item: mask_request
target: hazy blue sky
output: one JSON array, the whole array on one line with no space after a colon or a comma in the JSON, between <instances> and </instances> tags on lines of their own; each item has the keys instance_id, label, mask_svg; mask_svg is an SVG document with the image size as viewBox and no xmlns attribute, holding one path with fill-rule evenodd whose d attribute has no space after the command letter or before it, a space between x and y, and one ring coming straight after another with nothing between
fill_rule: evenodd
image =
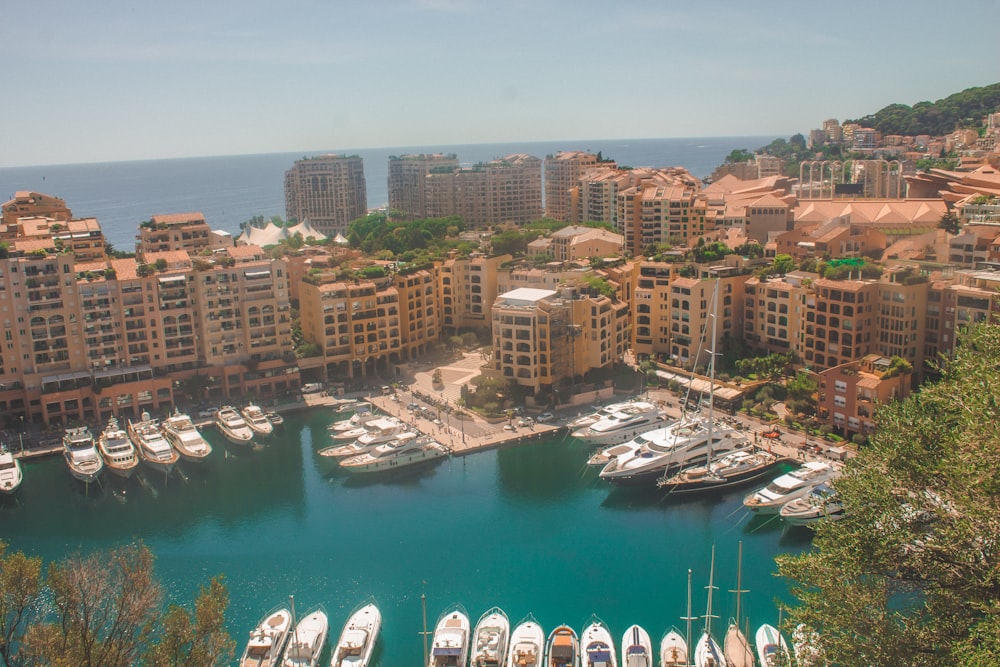
<instances>
[{"instance_id":1,"label":"hazy blue sky","mask_svg":"<svg viewBox=\"0 0 1000 667\"><path fill-rule=\"evenodd\" d=\"M819 126L824 118L854 118L894 102L909 104L1000 81L1000 57L986 27L1000 24L1000 1L973 0L955 4L927 0L854 2L764 1L649 2L510 0L199 0L7 0L2 4L5 29L0 41L0 166L329 149L582 139L756 135L789 135Z\"/></svg>"}]
</instances>

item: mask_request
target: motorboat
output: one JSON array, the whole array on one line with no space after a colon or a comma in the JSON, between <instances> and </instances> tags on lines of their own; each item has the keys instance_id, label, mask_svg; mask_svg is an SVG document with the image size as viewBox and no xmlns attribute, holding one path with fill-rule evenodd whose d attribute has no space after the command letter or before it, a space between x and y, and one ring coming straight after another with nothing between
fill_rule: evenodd
<instances>
[{"instance_id":1,"label":"motorboat","mask_svg":"<svg viewBox=\"0 0 1000 667\"><path fill-rule=\"evenodd\" d=\"M542 661L545 642L545 636L541 627L530 613L511 632L509 641L510 649L506 665L508 667L539 667Z\"/></svg>"},{"instance_id":2,"label":"motorboat","mask_svg":"<svg viewBox=\"0 0 1000 667\"><path fill-rule=\"evenodd\" d=\"M634 402L629 401L609 404L600 408L592 413L578 417L568 422L566 427L571 431L581 429L589 426L606 417L626 408Z\"/></svg>"},{"instance_id":3,"label":"motorboat","mask_svg":"<svg viewBox=\"0 0 1000 667\"><path fill-rule=\"evenodd\" d=\"M385 444L386 441L379 438L366 438L366 436L375 434L368 433L351 442L344 445L333 445L322 449L317 452L320 456L336 458L345 458L364 454L372 450L381 444ZM402 442L411 439L416 439L420 435L415 431L405 431L395 436L391 441Z\"/></svg>"},{"instance_id":4,"label":"motorboat","mask_svg":"<svg viewBox=\"0 0 1000 667\"><path fill-rule=\"evenodd\" d=\"M397 469L426 461L434 460L447 456L448 450L445 446L426 436L421 437L394 441L377 446L369 452L348 458L340 461L341 467L353 473L370 473Z\"/></svg>"},{"instance_id":5,"label":"motorboat","mask_svg":"<svg viewBox=\"0 0 1000 667\"><path fill-rule=\"evenodd\" d=\"M331 439L335 441L346 442L353 442L358 438L369 433L369 431L363 426L360 426L344 431L335 431L331 432Z\"/></svg>"},{"instance_id":6,"label":"motorboat","mask_svg":"<svg viewBox=\"0 0 1000 667\"><path fill-rule=\"evenodd\" d=\"M258 405L251 403L246 406L241 410L241 414L247 425L253 432L256 436L269 436L273 431L273 426L264 410Z\"/></svg>"},{"instance_id":7,"label":"motorboat","mask_svg":"<svg viewBox=\"0 0 1000 667\"><path fill-rule=\"evenodd\" d=\"M828 664L818 632L809 628L803 624L798 624L792 634L791 640L796 665L800 667L824 667Z\"/></svg>"},{"instance_id":8,"label":"motorboat","mask_svg":"<svg viewBox=\"0 0 1000 667\"><path fill-rule=\"evenodd\" d=\"M671 628L663 636L660 643L660 656L659 667L687 667L688 663L688 648L687 643L683 635L675 628Z\"/></svg>"},{"instance_id":9,"label":"motorboat","mask_svg":"<svg viewBox=\"0 0 1000 667\"><path fill-rule=\"evenodd\" d=\"M331 667L368 667L381 627L381 614L375 602L370 602L353 611L342 631L339 640L333 649L330 663Z\"/></svg>"},{"instance_id":10,"label":"motorboat","mask_svg":"<svg viewBox=\"0 0 1000 667\"><path fill-rule=\"evenodd\" d=\"M271 423L274 429L280 427L284 425L284 420L283 416L279 413L275 411L270 410L266 410L265 413L268 419Z\"/></svg>"},{"instance_id":11,"label":"motorboat","mask_svg":"<svg viewBox=\"0 0 1000 667\"><path fill-rule=\"evenodd\" d=\"M582 667L617 667L617 661L615 645L611 634L605 623L595 616L580 635L580 658Z\"/></svg>"},{"instance_id":12,"label":"motorboat","mask_svg":"<svg viewBox=\"0 0 1000 667\"><path fill-rule=\"evenodd\" d=\"M587 461L588 466L599 468L604 468L610 461L615 459L621 455L627 455L634 451L635 447L632 439L628 441L608 447L599 449L590 456Z\"/></svg>"},{"instance_id":13,"label":"motorboat","mask_svg":"<svg viewBox=\"0 0 1000 667\"><path fill-rule=\"evenodd\" d=\"M23 480L23 474L20 461L13 456L13 454L7 451L2 451L0 454L0 493L8 495L14 494L18 489Z\"/></svg>"},{"instance_id":14,"label":"motorboat","mask_svg":"<svg viewBox=\"0 0 1000 667\"><path fill-rule=\"evenodd\" d=\"M254 433L239 412L233 406L223 406L215 415L215 421L216 425L222 433L231 443L239 445L249 444L253 437Z\"/></svg>"},{"instance_id":15,"label":"motorboat","mask_svg":"<svg viewBox=\"0 0 1000 667\"><path fill-rule=\"evenodd\" d=\"M743 502L745 507L759 514L778 514L782 506L792 500L805 496L815 487L838 476L838 471L829 463L814 461L805 462L799 469L780 476L775 479L767 486L747 496Z\"/></svg>"},{"instance_id":16,"label":"motorboat","mask_svg":"<svg viewBox=\"0 0 1000 667\"><path fill-rule=\"evenodd\" d=\"M665 418L665 414L655 404L647 402L631 402L620 409L607 415L590 425L572 431L571 435L575 438L591 445L607 446L630 439L655 428Z\"/></svg>"},{"instance_id":17,"label":"motorboat","mask_svg":"<svg viewBox=\"0 0 1000 667\"><path fill-rule=\"evenodd\" d=\"M428 667L464 667L467 663L470 628L470 621L464 608L457 604L444 613L438 620L433 633L432 645L428 661Z\"/></svg>"},{"instance_id":18,"label":"motorboat","mask_svg":"<svg viewBox=\"0 0 1000 667\"><path fill-rule=\"evenodd\" d=\"M763 450L748 448L723 453L714 458L706 465L688 467L671 476L660 478L657 483L660 488L666 490L671 495L683 495L704 494L723 491L752 483L772 474L781 465L791 460Z\"/></svg>"},{"instance_id":19,"label":"motorboat","mask_svg":"<svg viewBox=\"0 0 1000 667\"><path fill-rule=\"evenodd\" d=\"M844 506L836 490L829 483L824 482L811 489L807 495L787 502L782 506L779 512L780 516L789 526L810 526L822 520L834 521L843 518L845 514Z\"/></svg>"},{"instance_id":20,"label":"motorboat","mask_svg":"<svg viewBox=\"0 0 1000 667\"><path fill-rule=\"evenodd\" d=\"M278 607L267 613L259 624L250 633L249 639L238 664L241 667L275 667L279 661L290 633L291 625L291 613L287 608Z\"/></svg>"},{"instance_id":21,"label":"motorboat","mask_svg":"<svg viewBox=\"0 0 1000 667\"><path fill-rule=\"evenodd\" d=\"M212 447L204 438L195 426L190 416L175 410L175 414L163 421L161 425L164 437L185 461L196 463L204 461L212 452Z\"/></svg>"},{"instance_id":22,"label":"motorboat","mask_svg":"<svg viewBox=\"0 0 1000 667\"><path fill-rule=\"evenodd\" d=\"M507 615L498 607L493 607L484 613L478 621L473 631L470 645L471 651L469 667L503 667L507 654L508 639L510 632L510 624Z\"/></svg>"},{"instance_id":23,"label":"motorboat","mask_svg":"<svg viewBox=\"0 0 1000 667\"><path fill-rule=\"evenodd\" d=\"M710 418L694 417L675 421L666 427L649 431L635 437L627 443L628 450L610 459L600 472L600 478L616 484L655 484L658 478L681 470L687 467L706 463L710 455L728 452L746 447L748 443L744 435L731 427L714 427Z\"/></svg>"},{"instance_id":24,"label":"motorboat","mask_svg":"<svg viewBox=\"0 0 1000 667\"><path fill-rule=\"evenodd\" d=\"M350 430L362 427L370 421L379 417L369 410L366 405L364 409L359 409L352 414L349 418L336 421L328 427L328 430L338 432Z\"/></svg>"},{"instance_id":25,"label":"motorboat","mask_svg":"<svg viewBox=\"0 0 1000 667\"><path fill-rule=\"evenodd\" d=\"M336 412L341 413L352 411L357 409L364 402L358 399L338 399L334 405Z\"/></svg>"},{"instance_id":26,"label":"motorboat","mask_svg":"<svg viewBox=\"0 0 1000 667\"><path fill-rule=\"evenodd\" d=\"M551 632L546 643L546 652L545 663L546 667L579 667L579 641L576 632L570 627L566 625L560 625Z\"/></svg>"},{"instance_id":27,"label":"motorboat","mask_svg":"<svg viewBox=\"0 0 1000 667\"><path fill-rule=\"evenodd\" d=\"M283 655L282 667L316 667L324 648L328 632L328 616L321 606L314 609L296 623L289 639Z\"/></svg>"},{"instance_id":28,"label":"motorboat","mask_svg":"<svg viewBox=\"0 0 1000 667\"><path fill-rule=\"evenodd\" d=\"M755 641L760 667L777 667L791 664L791 660L788 645L778 629L768 624L763 624L756 630Z\"/></svg>"},{"instance_id":29,"label":"motorboat","mask_svg":"<svg viewBox=\"0 0 1000 667\"><path fill-rule=\"evenodd\" d=\"M97 480L103 470L104 464L98 453L93 436L87 426L65 429L63 440L63 453L68 467L73 477L85 483L89 483Z\"/></svg>"},{"instance_id":30,"label":"motorboat","mask_svg":"<svg viewBox=\"0 0 1000 667\"><path fill-rule=\"evenodd\" d=\"M621 647L622 667L654 667L653 649L650 636L646 630L638 625L633 625L625 631L622 637Z\"/></svg>"},{"instance_id":31,"label":"motorboat","mask_svg":"<svg viewBox=\"0 0 1000 667\"><path fill-rule=\"evenodd\" d=\"M127 429L129 437L136 449L142 462L152 469L162 471L166 474L171 473L179 459L179 455L164 437L157 421L151 418L150 414L144 410L141 416L141 420L137 422L129 420Z\"/></svg>"},{"instance_id":32,"label":"motorboat","mask_svg":"<svg viewBox=\"0 0 1000 667\"><path fill-rule=\"evenodd\" d=\"M135 447L129 439L125 430L121 428L116 417L111 416L105 428L102 432L97 441L98 450L104 462L106 469L117 476L128 479L134 473L138 466L139 460Z\"/></svg>"}]
</instances>

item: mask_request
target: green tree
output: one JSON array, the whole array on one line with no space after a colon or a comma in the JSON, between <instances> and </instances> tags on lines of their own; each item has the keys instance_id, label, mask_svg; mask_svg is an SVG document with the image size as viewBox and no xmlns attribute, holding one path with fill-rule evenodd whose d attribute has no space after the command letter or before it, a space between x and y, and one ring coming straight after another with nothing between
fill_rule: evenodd
<instances>
[{"instance_id":1,"label":"green tree","mask_svg":"<svg viewBox=\"0 0 1000 667\"><path fill-rule=\"evenodd\" d=\"M1000 663L1000 432L1000 326L984 323L963 334L954 359L946 364L942 380L903 401L884 405L875 413L879 428L870 438L869 445L847 464L836 485L848 514L843 520L819 525L812 551L778 557L779 572L794 582L793 592L799 602L790 608L790 625L802 623L819 631L827 657L836 664L883 666L993 665Z\"/></svg>"},{"instance_id":2,"label":"green tree","mask_svg":"<svg viewBox=\"0 0 1000 667\"><path fill-rule=\"evenodd\" d=\"M203 667L229 664L234 652L234 642L225 628L225 613L229 602L228 591L221 577L214 577L207 587L202 587L195 602L193 614L183 607L171 604L162 619L162 632L158 640L147 653L145 663L153 667Z\"/></svg>"},{"instance_id":3,"label":"green tree","mask_svg":"<svg viewBox=\"0 0 1000 667\"><path fill-rule=\"evenodd\" d=\"M7 554L6 544L0 541L0 660L5 667L23 664L18 658L20 639L28 626L33 620L42 588L41 559L37 557L29 557L20 552Z\"/></svg>"},{"instance_id":4,"label":"green tree","mask_svg":"<svg viewBox=\"0 0 1000 667\"><path fill-rule=\"evenodd\" d=\"M952 210L948 210L942 217L937 225L939 229L944 229L948 234L957 235L960 231L960 222L958 218Z\"/></svg>"}]
</instances>

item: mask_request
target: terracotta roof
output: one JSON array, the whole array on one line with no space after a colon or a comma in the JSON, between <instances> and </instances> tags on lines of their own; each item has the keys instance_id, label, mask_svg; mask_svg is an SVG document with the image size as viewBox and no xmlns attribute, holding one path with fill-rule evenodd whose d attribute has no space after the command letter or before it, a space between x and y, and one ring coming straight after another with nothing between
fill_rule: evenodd
<instances>
[{"instance_id":1,"label":"terracotta roof","mask_svg":"<svg viewBox=\"0 0 1000 667\"><path fill-rule=\"evenodd\" d=\"M118 280L130 280L138 278L137 273L138 262L134 258L124 258L120 259L110 259L111 268L115 270L116 276Z\"/></svg>"},{"instance_id":2,"label":"terracotta roof","mask_svg":"<svg viewBox=\"0 0 1000 667\"><path fill-rule=\"evenodd\" d=\"M15 250L30 253L36 250L44 250L48 252L55 252L54 241L50 238L42 237L44 238L35 238L29 239L27 238L15 239L13 246Z\"/></svg>"},{"instance_id":3,"label":"terracotta roof","mask_svg":"<svg viewBox=\"0 0 1000 667\"><path fill-rule=\"evenodd\" d=\"M191 260L188 251L184 250L172 250L168 251L161 251L144 253L145 263L154 264L161 259L166 261L169 268L174 268L178 266L190 266Z\"/></svg>"},{"instance_id":4,"label":"terracotta roof","mask_svg":"<svg viewBox=\"0 0 1000 667\"><path fill-rule=\"evenodd\" d=\"M228 248L225 251L236 260L255 259L264 257L263 249L259 246L251 244L246 245L241 245Z\"/></svg>"},{"instance_id":5,"label":"terracotta roof","mask_svg":"<svg viewBox=\"0 0 1000 667\"><path fill-rule=\"evenodd\" d=\"M158 224L165 224L170 225L188 223L205 223L204 215L200 212L190 212L188 213L176 213L155 215L150 218L152 222Z\"/></svg>"},{"instance_id":6,"label":"terracotta roof","mask_svg":"<svg viewBox=\"0 0 1000 667\"><path fill-rule=\"evenodd\" d=\"M75 270L79 273L88 271L93 272L104 271L108 266L108 261L94 261L96 262L80 263L75 264Z\"/></svg>"}]
</instances>

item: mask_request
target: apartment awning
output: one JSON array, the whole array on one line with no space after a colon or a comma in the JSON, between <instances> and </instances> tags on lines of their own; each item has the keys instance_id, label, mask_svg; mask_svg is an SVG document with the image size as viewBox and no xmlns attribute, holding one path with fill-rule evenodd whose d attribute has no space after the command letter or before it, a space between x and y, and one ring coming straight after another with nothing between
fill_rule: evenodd
<instances>
[{"instance_id":1,"label":"apartment awning","mask_svg":"<svg viewBox=\"0 0 1000 667\"><path fill-rule=\"evenodd\" d=\"M244 276L249 279L262 278L271 276L270 270L258 270L256 271L245 271Z\"/></svg>"},{"instance_id":2,"label":"apartment awning","mask_svg":"<svg viewBox=\"0 0 1000 667\"><path fill-rule=\"evenodd\" d=\"M167 284L172 283L183 282L187 279L184 275L176 275L172 276L164 276L159 278L158 280L160 284Z\"/></svg>"},{"instance_id":3,"label":"apartment awning","mask_svg":"<svg viewBox=\"0 0 1000 667\"><path fill-rule=\"evenodd\" d=\"M78 371L73 373L50 376L46 376L42 378L42 384L55 383L60 383L66 381L70 381L85 378L90 378L92 374L88 371Z\"/></svg>"},{"instance_id":4,"label":"apartment awning","mask_svg":"<svg viewBox=\"0 0 1000 667\"><path fill-rule=\"evenodd\" d=\"M152 377L152 368L149 364L135 367L116 367L99 370L93 373L94 379L131 375Z\"/></svg>"}]
</instances>

